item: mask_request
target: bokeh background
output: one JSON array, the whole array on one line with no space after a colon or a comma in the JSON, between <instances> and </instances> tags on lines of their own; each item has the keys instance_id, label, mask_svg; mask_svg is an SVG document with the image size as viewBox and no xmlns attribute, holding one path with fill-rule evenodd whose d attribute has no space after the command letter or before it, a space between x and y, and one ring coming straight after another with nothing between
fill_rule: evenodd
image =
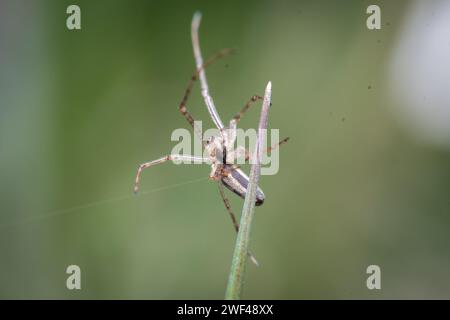
<instances>
[{"instance_id":1,"label":"bokeh background","mask_svg":"<svg viewBox=\"0 0 450 320\"><path fill-rule=\"evenodd\" d=\"M280 172L273 176L263 176L260 183L268 198L257 210L250 243L262 266L248 266L244 298L261 299L307 299L450 298L450 95L450 1L124 1L33 1L1 0L0 5L0 298L127 299L223 299L236 237L215 184L207 180L210 169L206 166L165 164L144 172L141 195L133 196L132 189L137 164L168 154L176 142L169 141L173 129L189 126L176 110L194 66L190 38L190 21L196 9L204 13L200 33L204 57L224 47L236 48L236 53L206 70L212 94L224 121L234 115L253 94L262 94L268 80L273 81L273 104L269 122L271 128L280 128L280 135L292 138L280 151ZM66 290L66 267L72 264L81 266L83 290ZM382 267L382 289L369 291L366 286L366 268L373 263ZM66 28L66 7L72 3L81 6L81 31L71 31ZM211 126L197 86L188 106L196 117L204 120L204 128ZM368 30L366 9L371 3L381 6L382 30ZM245 129L257 126L260 108L254 109L240 123ZM239 214L244 201L230 194L235 212Z\"/></svg>"}]
</instances>

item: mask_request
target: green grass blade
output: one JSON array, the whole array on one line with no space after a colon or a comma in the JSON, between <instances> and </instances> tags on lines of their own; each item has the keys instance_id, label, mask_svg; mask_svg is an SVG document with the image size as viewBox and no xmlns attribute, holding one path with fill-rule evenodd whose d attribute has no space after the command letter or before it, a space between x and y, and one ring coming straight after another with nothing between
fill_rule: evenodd
<instances>
[{"instance_id":1,"label":"green grass blade","mask_svg":"<svg viewBox=\"0 0 450 320\"><path fill-rule=\"evenodd\" d=\"M230 300L240 299L244 282L245 272L249 248L250 234L254 211L256 195L261 169L261 162L264 140L268 122L268 114L271 103L271 82L269 82L266 88L260 118L258 130L258 136L254 154L256 155L254 162L251 167L249 178L249 182L241 216L240 225L235 246L225 297L225 299Z\"/></svg>"}]
</instances>

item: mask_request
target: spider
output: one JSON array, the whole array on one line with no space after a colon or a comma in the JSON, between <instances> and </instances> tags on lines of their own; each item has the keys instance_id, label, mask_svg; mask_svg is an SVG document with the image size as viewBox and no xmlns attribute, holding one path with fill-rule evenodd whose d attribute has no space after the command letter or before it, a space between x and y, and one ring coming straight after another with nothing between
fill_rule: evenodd
<instances>
[{"instance_id":1,"label":"spider","mask_svg":"<svg viewBox=\"0 0 450 320\"><path fill-rule=\"evenodd\" d=\"M237 123L254 102L264 99L258 95L254 95L231 120L228 127L225 127L217 111L212 98L210 94L204 69L209 65L219 59L231 53L233 51L227 48L220 51L204 62L201 53L198 32L201 20L201 14L197 11L193 17L191 28L191 33L194 56L196 64L196 71L189 81L181 102L179 105L179 110L189 123L202 142L208 156L206 157L198 157L190 155L171 154L139 165L136 176L134 190L136 194L139 189L139 184L142 171L147 168L169 161L189 161L195 163L201 162L211 165L211 172L209 178L218 183L220 195L232 221L235 231L239 232L239 226L228 199L225 194L224 190L224 186L242 198L245 198L249 179L247 175L237 166L233 164L239 157L244 156L246 162L251 160L252 156L250 152L240 145L235 149L233 148L236 138ZM216 127L219 129L220 135L211 137L205 141L200 131L199 133L194 123L194 118L187 109L186 105L194 84L198 80L200 81L201 93L210 116ZM258 187L256 194L255 206L262 205L265 199L263 191ZM285 138L275 145L266 149L265 152L270 152L275 148L288 141L289 138ZM254 263L258 265L257 261L249 251L249 255Z\"/></svg>"}]
</instances>

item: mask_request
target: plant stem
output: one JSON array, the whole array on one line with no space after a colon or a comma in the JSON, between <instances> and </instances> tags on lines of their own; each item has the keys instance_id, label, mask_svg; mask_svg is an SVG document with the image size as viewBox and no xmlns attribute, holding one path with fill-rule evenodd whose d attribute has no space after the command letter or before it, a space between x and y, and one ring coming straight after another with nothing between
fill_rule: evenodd
<instances>
[{"instance_id":1,"label":"plant stem","mask_svg":"<svg viewBox=\"0 0 450 320\"><path fill-rule=\"evenodd\" d=\"M264 140L268 122L268 114L271 103L271 84L270 80L266 87L263 102L258 130L258 135L254 153L256 156L252 165L249 177L249 182L241 216L240 225L235 246L225 297L228 300L240 300L244 281L245 271L249 247L251 224L253 219L256 196L261 169L261 162Z\"/></svg>"}]
</instances>

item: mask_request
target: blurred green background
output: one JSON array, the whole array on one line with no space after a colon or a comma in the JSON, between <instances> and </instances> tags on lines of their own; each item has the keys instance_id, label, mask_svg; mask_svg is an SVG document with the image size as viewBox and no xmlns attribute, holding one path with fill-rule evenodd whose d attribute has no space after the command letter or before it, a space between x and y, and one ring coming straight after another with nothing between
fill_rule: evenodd
<instances>
[{"instance_id":1,"label":"blurred green background","mask_svg":"<svg viewBox=\"0 0 450 320\"><path fill-rule=\"evenodd\" d=\"M263 176L260 183L267 196L265 204L257 209L250 243L261 267L248 266L244 299L450 298L450 232L450 155L448 143L431 143L398 115L389 74L393 53L413 1L122 1L4 1L0 5L0 298L127 299L223 299L236 237L215 184L207 180L209 166L178 166L168 163L143 172L142 194L134 197L132 190L137 164L166 155L176 143L169 140L174 128L190 128L177 109L188 80L195 69L190 39L190 20L197 9L204 14L199 36L205 58L223 47L234 47L237 53L211 66L207 71L211 92L223 121L231 118L253 94L262 94L268 80L273 81L273 102L268 125L291 139L280 151L280 172L275 176ZM197 85L188 106L197 119L204 119L204 129L211 125ZM377 3L382 9L382 29L373 31L366 29L366 7ZM66 8L70 3L80 5L82 30L72 32L66 28ZM66 290L66 267L72 264L81 266L82 290ZM382 290L366 289L366 268L373 263L381 267ZM252 109L240 123L243 128L257 127L259 107ZM240 213L244 201L229 193L235 213Z\"/></svg>"}]
</instances>

